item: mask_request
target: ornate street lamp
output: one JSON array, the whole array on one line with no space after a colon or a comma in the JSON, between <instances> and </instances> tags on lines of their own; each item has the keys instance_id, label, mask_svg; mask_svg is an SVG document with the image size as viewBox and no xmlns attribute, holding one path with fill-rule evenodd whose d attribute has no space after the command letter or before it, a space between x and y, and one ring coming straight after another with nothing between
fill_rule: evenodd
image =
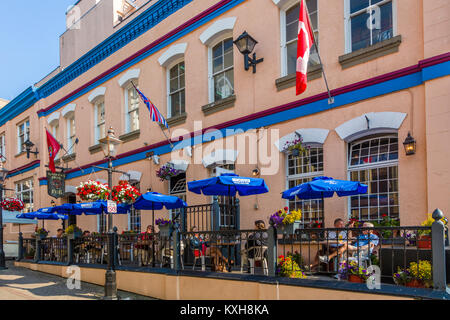
<instances>
[{"instance_id":1,"label":"ornate street lamp","mask_svg":"<svg viewBox=\"0 0 450 320\"><path fill-rule=\"evenodd\" d=\"M3 243L3 211L1 205L0 207L0 270L6 270L5 257ZM9 172L8 170L4 168L2 162L0 162L0 202L4 201L3 200L3 197L4 183L6 179Z\"/></svg>"},{"instance_id":2,"label":"ornate street lamp","mask_svg":"<svg viewBox=\"0 0 450 320\"><path fill-rule=\"evenodd\" d=\"M37 146L35 151L31 151L32 149L35 145L29 138L30 134L28 128L27 133L27 139L23 144L23 145L25 148L27 155L27 159L31 158L30 157L30 154L34 154L37 156L39 153L37 148Z\"/></svg>"},{"instance_id":3,"label":"ornate street lamp","mask_svg":"<svg viewBox=\"0 0 450 320\"><path fill-rule=\"evenodd\" d=\"M256 65L264 61L263 57L262 59L257 60L256 55L256 53L253 54L253 59L248 56L253 52L254 48L258 42L245 31L244 32L244 33L237 38L234 42L234 43L238 49L244 56L244 66L246 71L248 71L250 67L253 67L253 73L256 73Z\"/></svg>"},{"instance_id":4,"label":"ornate street lamp","mask_svg":"<svg viewBox=\"0 0 450 320\"><path fill-rule=\"evenodd\" d=\"M406 156L413 155L416 153L416 140L412 137L410 133L408 131L408 135L403 144L405 149Z\"/></svg>"}]
</instances>

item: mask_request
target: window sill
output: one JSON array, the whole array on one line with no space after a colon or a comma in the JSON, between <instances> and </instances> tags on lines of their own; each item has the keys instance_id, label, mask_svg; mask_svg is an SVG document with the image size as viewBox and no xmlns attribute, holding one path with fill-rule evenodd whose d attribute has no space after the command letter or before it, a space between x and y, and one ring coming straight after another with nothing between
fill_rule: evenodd
<instances>
[{"instance_id":1,"label":"window sill","mask_svg":"<svg viewBox=\"0 0 450 320\"><path fill-rule=\"evenodd\" d=\"M393 53L398 52L401 41L401 34L392 38L378 43L369 47L365 48L343 55L339 57L339 62L344 70L345 69L377 58Z\"/></svg>"},{"instance_id":2,"label":"window sill","mask_svg":"<svg viewBox=\"0 0 450 320\"><path fill-rule=\"evenodd\" d=\"M27 151L23 151L19 153L14 156L16 158L21 156L27 153L25 152Z\"/></svg>"},{"instance_id":3,"label":"window sill","mask_svg":"<svg viewBox=\"0 0 450 320\"><path fill-rule=\"evenodd\" d=\"M231 95L231 96L221 100L219 100L204 106L202 106L202 110L205 116L218 112L222 111L226 109L234 107L236 99L236 95Z\"/></svg>"},{"instance_id":4,"label":"window sill","mask_svg":"<svg viewBox=\"0 0 450 320\"><path fill-rule=\"evenodd\" d=\"M280 78L275 81L276 86L278 91L279 91L296 86L296 75L295 73ZM322 65L318 64L309 68L307 75L307 80L310 81L317 79L322 77Z\"/></svg>"},{"instance_id":5,"label":"window sill","mask_svg":"<svg viewBox=\"0 0 450 320\"><path fill-rule=\"evenodd\" d=\"M187 113L185 112L178 115L172 117L168 119L167 118L167 122L170 127L175 126L177 126L186 123L187 115Z\"/></svg>"},{"instance_id":6,"label":"window sill","mask_svg":"<svg viewBox=\"0 0 450 320\"><path fill-rule=\"evenodd\" d=\"M67 155L63 157L62 158L63 161L66 162L72 161L76 159L76 153L72 153L72 154Z\"/></svg>"},{"instance_id":7,"label":"window sill","mask_svg":"<svg viewBox=\"0 0 450 320\"><path fill-rule=\"evenodd\" d=\"M140 131L139 129L119 136L119 139L123 141L124 143L138 139L140 136Z\"/></svg>"},{"instance_id":8,"label":"window sill","mask_svg":"<svg viewBox=\"0 0 450 320\"><path fill-rule=\"evenodd\" d=\"M90 154L94 154L99 152L102 151L102 147L101 144L97 144L95 145L94 145L88 148L88 149L90 153Z\"/></svg>"}]
</instances>

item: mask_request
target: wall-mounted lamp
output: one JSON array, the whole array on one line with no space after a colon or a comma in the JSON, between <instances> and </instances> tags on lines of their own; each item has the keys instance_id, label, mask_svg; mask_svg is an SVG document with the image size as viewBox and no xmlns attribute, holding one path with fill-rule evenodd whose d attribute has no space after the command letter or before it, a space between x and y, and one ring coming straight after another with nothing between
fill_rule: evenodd
<instances>
[{"instance_id":1,"label":"wall-mounted lamp","mask_svg":"<svg viewBox=\"0 0 450 320\"><path fill-rule=\"evenodd\" d=\"M408 134L408 135L403 144L405 149L406 156L413 155L416 153L416 141L411 135L409 131Z\"/></svg>"},{"instance_id":2,"label":"wall-mounted lamp","mask_svg":"<svg viewBox=\"0 0 450 320\"><path fill-rule=\"evenodd\" d=\"M51 206L54 207L56 206L56 203L53 199L51 202Z\"/></svg>"},{"instance_id":3,"label":"wall-mounted lamp","mask_svg":"<svg viewBox=\"0 0 450 320\"><path fill-rule=\"evenodd\" d=\"M244 33L237 38L234 42L234 43L238 49L244 56L244 63L245 69L247 72L252 65L253 69L253 73L256 73L256 65L259 63L263 62L265 60L262 58L257 60L256 57L256 53L253 54L253 58L248 57L252 52L253 51L255 46L258 42L245 31L244 32Z\"/></svg>"},{"instance_id":4,"label":"wall-mounted lamp","mask_svg":"<svg viewBox=\"0 0 450 320\"><path fill-rule=\"evenodd\" d=\"M23 145L25 148L27 155L27 159L31 158L30 157L30 154L34 154L37 156L39 153L37 148L37 146L35 151L31 151L34 146L35 146L33 142L32 141L31 142L29 138L30 134L28 129L27 134L27 139L23 144Z\"/></svg>"},{"instance_id":5,"label":"wall-mounted lamp","mask_svg":"<svg viewBox=\"0 0 450 320\"><path fill-rule=\"evenodd\" d=\"M260 174L260 170L258 168L254 168L256 169L253 169L252 174L254 176L259 176Z\"/></svg>"},{"instance_id":6,"label":"wall-mounted lamp","mask_svg":"<svg viewBox=\"0 0 450 320\"><path fill-rule=\"evenodd\" d=\"M152 188L150 186L148 189L147 187L147 192L152 192Z\"/></svg>"}]
</instances>

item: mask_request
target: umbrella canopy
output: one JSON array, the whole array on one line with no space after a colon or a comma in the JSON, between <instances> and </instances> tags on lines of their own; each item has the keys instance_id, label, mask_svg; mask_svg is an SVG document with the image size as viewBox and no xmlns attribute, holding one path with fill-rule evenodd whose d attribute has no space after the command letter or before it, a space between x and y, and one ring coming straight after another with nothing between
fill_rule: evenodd
<instances>
[{"instance_id":1,"label":"umbrella canopy","mask_svg":"<svg viewBox=\"0 0 450 320\"><path fill-rule=\"evenodd\" d=\"M36 212L36 218L39 220L67 220L68 218L68 216L66 215L54 213Z\"/></svg>"},{"instance_id":2,"label":"umbrella canopy","mask_svg":"<svg viewBox=\"0 0 450 320\"><path fill-rule=\"evenodd\" d=\"M54 213L56 212L56 208L55 210L56 207L47 207L45 208L41 208L36 211L38 213Z\"/></svg>"},{"instance_id":3,"label":"umbrella canopy","mask_svg":"<svg viewBox=\"0 0 450 320\"><path fill-rule=\"evenodd\" d=\"M86 215L96 215L104 213L107 213L107 201L101 200L99 201L85 203L81 203L73 204L72 210L72 214L81 215L79 214L83 213ZM123 204L121 203L117 205L117 213L120 214L126 214L130 211L131 205Z\"/></svg>"},{"instance_id":4,"label":"umbrella canopy","mask_svg":"<svg viewBox=\"0 0 450 320\"><path fill-rule=\"evenodd\" d=\"M340 197L358 195L367 193L368 186L359 182L343 180L339 180L324 176L314 178L312 181L302 184L287 190L282 193L282 198L292 200L294 200L296 196L300 199L315 199L333 197L335 193Z\"/></svg>"},{"instance_id":5,"label":"umbrella canopy","mask_svg":"<svg viewBox=\"0 0 450 320\"><path fill-rule=\"evenodd\" d=\"M36 218L36 212L30 212L28 213L22 213L17 215L16 218L21 219L29 219L31 220Z\"/></svg>"},{"instance_id":6,"label":"umbrella canopy","mask_svg":"<svg viewBox=\"0 0 450 320\"><path fill-rule=\"evenodd\" d=\"M68 203L67 203L57 206L54 207L54 212L56 212L60 214L77 215L81 215L81 212L80 212L76 210L75 211L74 204Z\"/></svg>"},{"instance_id":7,"label":"umbrella canopy","mask_svg":"<svg viewBox=\"0 0 450 320\"><path fill-rule=\"evenodd\" d=\"M188 187L189 191L199 194L202 194L210 196L218 195L231 196L236 196L236 192L241 196L245 196L265 193L270 192L264 180L260 178L255 178L241 177L232 173L225 173L220 176L202 180L188 182Z\"/></svg>"},{"instance_id":8,"label":"umbrella canopy","mask_svg":"<svg viewBox=\"0 0 450 320\"><path fill-rule=\"evenodd\" d=\"M167 209L175 209L180 208L187 207L187 203L178 197L165 195L155 192L147 192L149 193L142 194L136 201L133 205L135 209L140 210L162 210L164 206Z\"/></svg>"}]
</instances>

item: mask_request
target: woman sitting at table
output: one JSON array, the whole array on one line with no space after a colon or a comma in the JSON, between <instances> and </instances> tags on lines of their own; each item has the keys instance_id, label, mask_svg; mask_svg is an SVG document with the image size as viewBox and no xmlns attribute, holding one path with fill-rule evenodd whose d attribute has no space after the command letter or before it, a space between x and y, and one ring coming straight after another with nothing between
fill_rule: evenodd
<instances>
[{"instance_id":1,"label":"woman sitting at table","mask_svg":"<svg viewBox=\"0 0 450 320\"><path fill-rule=\"evenodd\" d=\"M152 243L153 245L155 231L153 225L148 225L145 232L143 232L140 236L138 240L138 242L135 246L135 249L138 250L138 254L140 254L141 260L143 265L146 265L150 263L150 261L153 261L153 248Z\"/></svg>"}]
</instances>

